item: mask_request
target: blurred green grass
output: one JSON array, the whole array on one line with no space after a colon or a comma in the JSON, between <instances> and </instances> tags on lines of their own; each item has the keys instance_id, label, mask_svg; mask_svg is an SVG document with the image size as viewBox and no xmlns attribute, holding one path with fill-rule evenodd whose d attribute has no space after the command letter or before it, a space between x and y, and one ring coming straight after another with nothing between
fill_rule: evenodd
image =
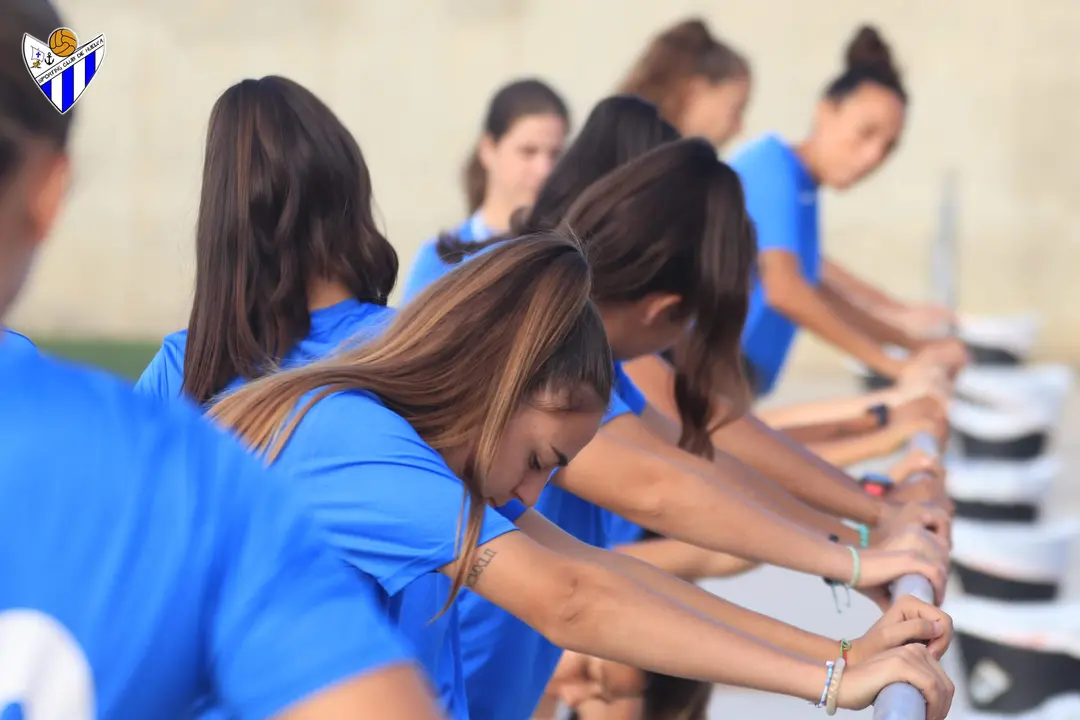
<instances>
[{"instance_id":1,"label":"blurred green grass","mask_svg":"<svg viewBox=\"0 0 1080 720\"><path fill-rule=\"evenodd\" d=\"M138 378L160 346L160 342L140 341L126 341L73 338L34 338L35 343L43 350L58 356L101 367L133 380Z\"/></svg>"}]
</instances>

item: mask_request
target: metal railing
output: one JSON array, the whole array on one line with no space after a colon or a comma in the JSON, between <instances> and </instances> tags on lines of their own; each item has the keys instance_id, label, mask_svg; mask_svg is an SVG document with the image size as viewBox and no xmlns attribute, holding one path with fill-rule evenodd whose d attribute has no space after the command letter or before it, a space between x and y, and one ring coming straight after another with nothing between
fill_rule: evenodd
<instances>
[{"instance_id":1,"label":"metal railing","mask_svg":"<svg viewBox=\"0 0 1080 720\"><path fill-rule=\"evenodd\" d=\"M920 692L912 685L904 683L895 683L882 689L874 703L874 720L926 720L926 703ZM912 595L925 602L933 604L934 598L933 588L927 579L919 575L906 575L898 579L893 585L892 594L894 602L903 595ZM918 433L911 440L911 447L936 457L940 453L936 439L928 433Z\"/></svg>"}]
</instances>

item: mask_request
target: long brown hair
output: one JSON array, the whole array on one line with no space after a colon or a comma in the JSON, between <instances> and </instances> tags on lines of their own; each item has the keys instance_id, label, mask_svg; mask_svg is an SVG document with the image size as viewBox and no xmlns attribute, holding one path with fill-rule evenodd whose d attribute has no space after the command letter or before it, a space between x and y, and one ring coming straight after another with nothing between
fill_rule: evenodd
<instances>
[{"instance_id":1,"label":"long brown hair","mask_svg":"<svg viewBox=\"0 0 1080 720\"><path fill-rule=\"evenodd\" d=\"M691 78L700 77L714 84L750 75L750 65L744 56L712 35L704 20L692 18L678 23L653 38L619 87L620 92L635 94L655 104L667 121L678 127L685 109L687 86Z\"/></svg>"},{"instance_id":2,"label":"long brown hair","mask_svg":"<svg viewBox=\"0 0 1080 720\"><path fill-rule=\"evenodd\" d=\"M417 300L406 305L379 337L351 352L301 368L265 377L228 396L211 410L211 415L234 430L249 445L273 463L310 407L333 392L367 390L404 418L433 449L443 454L465 451L468 460L461 476L468 499L467 521L459 543L458 557L470 557L476 548L485 507L484 482L510 418L523 402L534 402L543 394L544 408L555 411L602 411L610 397L614 369L602 321L590 298L590 269L578 244L552 232L513 240L458 268L429 287ZM467 561L459 566L447 605L462 587L470 565ZM307 394L314 393L300 408L296 407Z\"/></svg>"},{"instance_id":3,"label":"long brown hair","mask_svg":"<svg viewBox=\"0 0 1080 720\"><path fill-rule=\"evenodd\" d=\"M593 184L574 202L563 221L563 230L579 235L593 270L593 299L600 305L633 301L655 292L672 293L682 298L679 310L694 324L675 354L676 375L675 395L682 423L681 447L696 454L711 455L710 424L720 422L714 397L721 388L740 407L747 405L749 393L740 363L740 339L748 307L752 268L756 255L756 242L738 175L719 159L714 148L702 139L685 139L667 143L624 165Z\"/></svg>"},{"instance_id":4,"label":"long brown hair","mask_svg":"<svg viewBox=\"0 0 1080 720\"><path fill-rule=\"evenodd\" d=\"M513 82L501 88L490 101L483 124L483 134L497 142L511 129L516 121L524 117L538 115L556 115L569 125L569 112L565 102L557 92L547 84L537 79L525 79ZM483 204L487 190L487 173L480 160L478 145L467 159L462 175L468 213L475 213Z\"/></svg>"},{"instance_id":5,"label":"long brown hair","mask_svg":"<svg viewBox=\"0 0 1080 720\"><path fill-rule=\"evenodd\" d=\"M271 370L309 332L308 287L312 281L322 279L340 282L359 300L384 305L395 284L398 267L397 253L377 227L373 215L371 177L357 142L331 110L306 88L286 78L272 76L245 80L227 89L215 103L209 120L196 239L196 286L189 320L183 390L198 403L206 403L237 377L252 380Z\"/></svg>"}]
</instances>

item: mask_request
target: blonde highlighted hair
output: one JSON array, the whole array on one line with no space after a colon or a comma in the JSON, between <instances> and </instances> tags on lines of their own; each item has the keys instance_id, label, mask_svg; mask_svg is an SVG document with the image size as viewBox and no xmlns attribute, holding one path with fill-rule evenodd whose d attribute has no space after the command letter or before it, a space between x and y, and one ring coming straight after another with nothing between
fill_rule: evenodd
<instances>
[{"instance_id":1,"label":"blonde highlighted hair","mask_svg":"<svg viewBox=\"0 0 1080 720\"><path fill-rule=\"evenodd\" d=\"M613 364L602 322L590 298L592 276L579 244L552 232L508 241L447 274L401 310L383 334L356 349L309 366L272 375L249 384L213 407L209 413L271 462L275 461L310 408L328 395L344 391L367 390L408 421L426 443L443 455L463 452L467 458L461 477L469 504L456 556L470 559L477 545L485 509L484 484L508 423L522 403L539 402L549 411L601 411L608 403L613 381ZM446 607L464 584L471 562L461 562Z\"/></svg>"}]
</instances>

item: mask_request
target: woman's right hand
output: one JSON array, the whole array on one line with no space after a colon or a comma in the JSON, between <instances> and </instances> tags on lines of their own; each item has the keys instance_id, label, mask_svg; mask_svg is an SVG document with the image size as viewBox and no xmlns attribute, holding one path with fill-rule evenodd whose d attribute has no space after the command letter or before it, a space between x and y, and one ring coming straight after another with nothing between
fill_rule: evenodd
<instances>
[{"instance_id":1,"label":"woman's right hand","mask_svg":"<svg viewBox=\"0 0 1080 720\"><path fill-rule=\"evenodd\" d=\"M932 351L919 351L913 354L904 362L897 380L900 385L928 385L934 387L950 386L948 367L943 364L937 352Z\"/></svg>"},{"instance_id":2,"label":"woman's right hand","mask_svg":"<svg viewBox=\"0 0 1080 720\"><path fill-rule=\"evenodd\" d=\"M890 550L884 549L865 549L860 552L860 576L854 587L880 605L884 605L889 601L890 593L889 587L892 582L905 575L911 574L924 576L934 588L935 604L940 605L944 598L947 575L948 562L932 539L924 538L924 542L914 541L927 548L934 548L927 551L907 549ZM914 542L905 535L892 542Z\"/></svg>"},{"instance_id":3,"label":"woman's right hand","mask_svg":"<svg viewBox=\"0 0 1080 720\"><path fill-rule=\"evenodd\" d=\"M908 375L899 377L897 382L888 392L888 404L894 407L909 401L924 398L928 398L934 401L943 408L947 408L950 397L951 385L945 373L935 373L931 371L921 372L912 372Z\"/></svg>"},{"instance_id":4,"label":"woman's right hand","mask_svg":"<svg viewBox=\"0 0 1080 720\"><path fill-rule=\"evenodd\" d=\"M944 720L950 710L955 688L953 683L925 646L918 644L911 644L889 650L861 661L858 665L845 668L840 683L838 695L838 706L847 709L859 710L870 706L883 688L891 684L900 682L910 684L920 691L927 703L926 720Z\"/></svg>"},{"instance_id":5,"label":"woman's right hand","mask_svg":"<svg viewBox=\"0 0 1080 720\"><path fill-rule=\"evenodd\" d=\"M892 503L888 501L879 523L873 530L874 545L887 549L922 549L911 545L897 546L890 544L916 529L924 529L932 535L940 547L946 550L951 547L951 529L952 519L946 510L932 503L922 502Z\"/></svg>"},{"instance_id":6,"label":"woman's right hand","mask_svg":"<svg viewBox=\"0 0 1080 720\"><path fill-rule=\"evenodd\" d=\"M892 407L889 413L891 422L902 424L923 420L927 420L943 424L947 423L947 417L946 408L929 394L914 398L906 399Z\"/></svg>"}]
</instances>

